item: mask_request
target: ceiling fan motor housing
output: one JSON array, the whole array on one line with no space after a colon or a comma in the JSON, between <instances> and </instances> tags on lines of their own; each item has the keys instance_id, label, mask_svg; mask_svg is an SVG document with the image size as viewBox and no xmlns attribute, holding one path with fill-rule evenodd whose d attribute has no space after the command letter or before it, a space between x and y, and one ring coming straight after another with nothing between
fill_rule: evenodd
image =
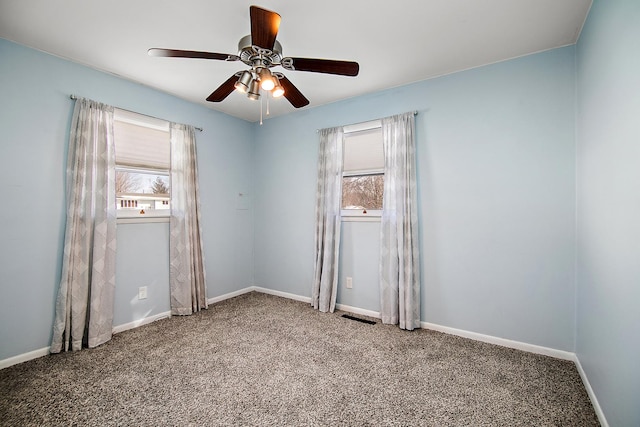
<instances>
[{"instance_id":1,"label":"ceiling fan motor housing","mask_svg":"<svg viewBox=\"0 0 640 427\"><path fill-rule=\"evenodd\" d=\"M252 39L250 34L240 39L238 46L238 55L241 61L250 66L269 68L280 65L282 58L282 45L276 40L272 50L262 48L252 45Z\"/></svg>"}]
</instances>

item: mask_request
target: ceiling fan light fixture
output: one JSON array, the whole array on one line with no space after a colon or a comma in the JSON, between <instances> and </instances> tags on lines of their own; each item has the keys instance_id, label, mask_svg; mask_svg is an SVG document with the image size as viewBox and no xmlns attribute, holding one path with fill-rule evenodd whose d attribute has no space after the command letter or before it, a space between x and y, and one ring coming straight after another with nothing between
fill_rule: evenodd
<instances>
[{"instance_id":1,"label":"ceiling fan light fixture","mask_svg":"<svg viewBox=\"0 0 640 427\"><path fill-rule=\"evenodd\" d=\"M247 95L249 99L254 100L258 100L260 97L260 87L259 82L255 79L253 79L249 88Z\"/></svg>"},{"instance_id":2,"label":"ceiling fan light fixture","mask_svg":"<svg viewBox=\"0 0 640 427\"><path fill-rule=\"evenodd\" d=\"M235 89L243 93L247 93L250 87L252 79L252 74L248 71L245 70L241 75L238 80L234 85Z\"/></svg>"},{"instance_id":3,"label":"ceiling fan light fixture","mask_svg":"<svg viewBox=\"0 0 640 427\"><path fill-rule=\"evenodd\" d=\"M274 75L275 85L271 93L273 98L278 98L284 95L284 89L280 83L278 78Z\"/></svg>"},{"instance_id":4,"label":"ceiling fan light fixture","mask_svg":"<svg viewBox=\"0 0 640 427\"><path fill-rule=\"evenodd\" d=\"M261 68L258 74L259 76L260 81L260 85L263 90L270 91L275 87L275 84L274 77L270 71L266 68Z\"/></svg>"}]
</instances>

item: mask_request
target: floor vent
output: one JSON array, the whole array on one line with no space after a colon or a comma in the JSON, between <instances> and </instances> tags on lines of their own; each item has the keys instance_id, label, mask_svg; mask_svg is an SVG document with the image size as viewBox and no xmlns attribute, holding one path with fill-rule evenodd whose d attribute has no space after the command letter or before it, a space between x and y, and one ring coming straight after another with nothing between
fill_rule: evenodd
<instances>
[{"instance_id":1,"label":"floor vent","mask_svg":"<svg viewBox=\"0 0 640 427\"><path fill-rule=\"evenodd\" d=\"M347 314L343 314L342 317L345 318L372 325L377 323L374 321L368 320L355 317Z\"/></svg>"}]
</instances>

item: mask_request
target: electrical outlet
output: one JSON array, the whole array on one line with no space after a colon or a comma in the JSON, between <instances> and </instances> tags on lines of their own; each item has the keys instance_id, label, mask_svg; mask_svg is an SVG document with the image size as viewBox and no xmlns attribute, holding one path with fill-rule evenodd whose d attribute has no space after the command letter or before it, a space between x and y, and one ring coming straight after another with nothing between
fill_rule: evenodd
<instances>
[{"instance_id":1,"label":"electrical outlet","mask_svg":"<svg viewBox=\"0 0 640 427\"><path fill-rule=\"evenodd\" d=\"M353 285L353 282L352 277L346 277L346 288L351 289Z\"/></svg>"},{"instance_id":2,"label":"electrical outlet","mask_svg":"<svg viewBox=\"0 0 640 427\"><path fill-rule=\"evenodd\" d=\"M147 286L141 286L143 287L139 287L138 298L139 300L146 299L147 297Z\"/></svg>"}]
</instances>

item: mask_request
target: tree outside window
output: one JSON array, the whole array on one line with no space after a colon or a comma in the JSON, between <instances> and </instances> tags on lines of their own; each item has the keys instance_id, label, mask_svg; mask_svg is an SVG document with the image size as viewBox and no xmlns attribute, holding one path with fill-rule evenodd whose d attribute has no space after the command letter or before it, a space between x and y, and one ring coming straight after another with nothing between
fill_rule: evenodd
<instances>
[{"instance_id":1,"label":"tree outside window","mask_svg":"<svg viewBox=\"0 0 640 427\"><path fill-rule=\"evenodd\" d=\"M382 173L371 175L347 176L343 177L342 202L342 209L358 209L381 210L383 201L383 190L384 182Z\"/></svg>"}]
</instances>

